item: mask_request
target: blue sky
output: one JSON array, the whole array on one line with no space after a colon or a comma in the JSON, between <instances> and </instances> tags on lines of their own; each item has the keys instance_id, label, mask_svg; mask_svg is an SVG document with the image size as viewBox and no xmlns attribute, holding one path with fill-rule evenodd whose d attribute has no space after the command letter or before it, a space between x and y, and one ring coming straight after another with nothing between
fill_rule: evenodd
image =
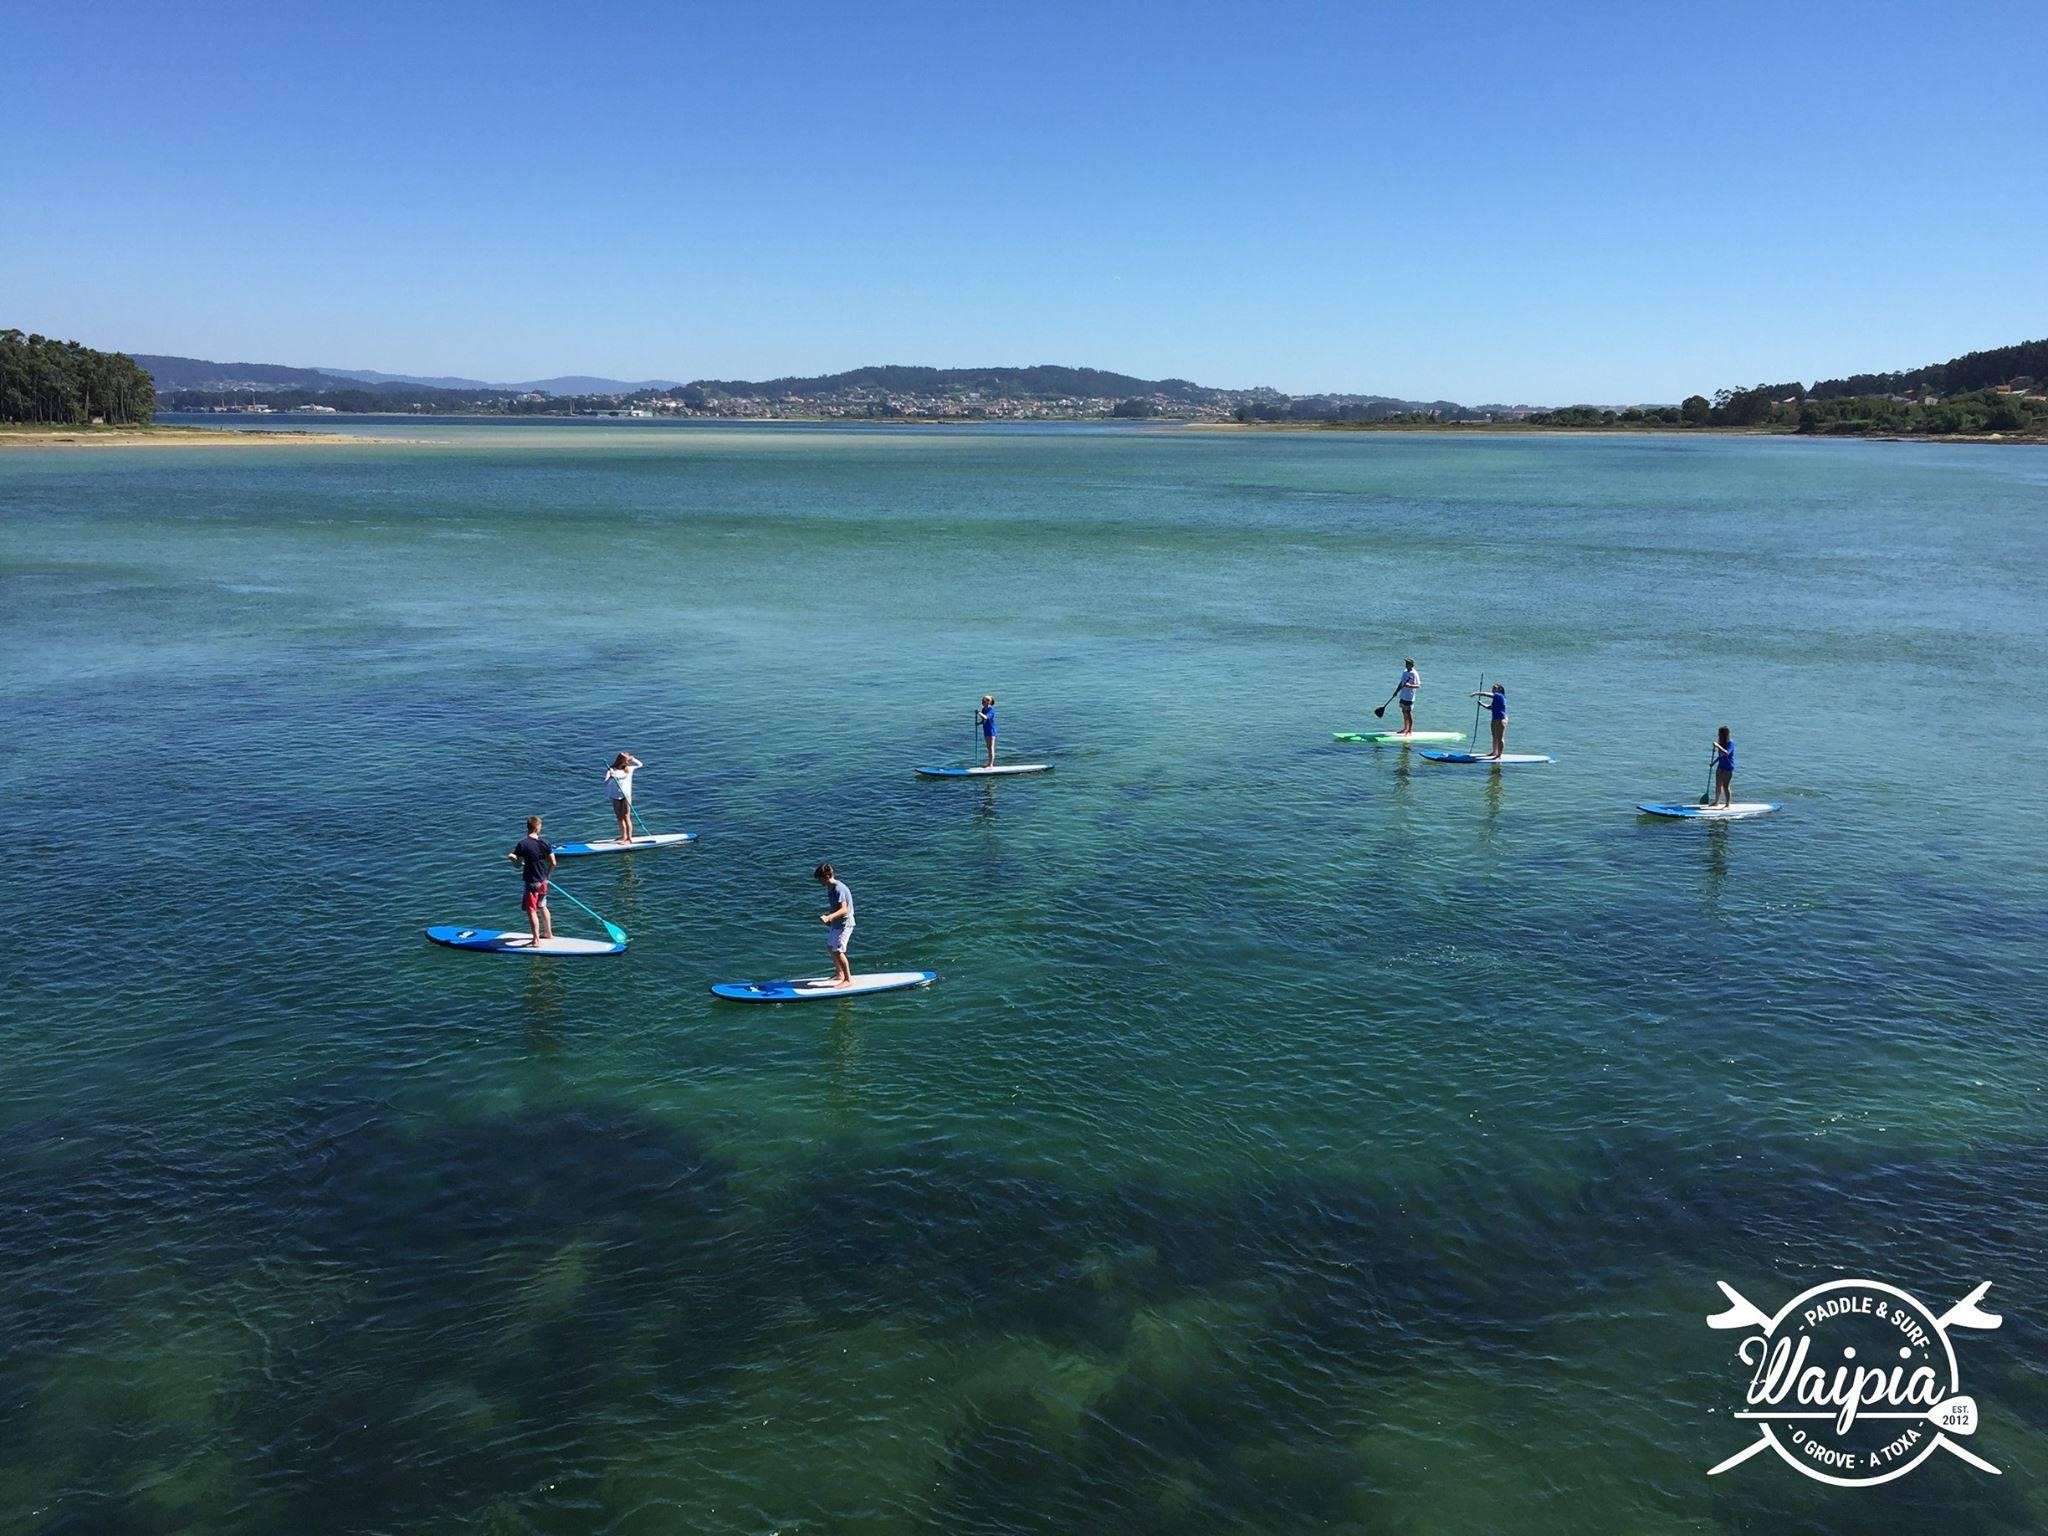
<instances>
[{"instance_id":1,"label":"blue sky","mask_svg":"<svg viewBox=\"0 0 2048 1536\"><path fill-rule=\"evenodd\" d=\"M1916 364L2048 333L2048 186L2038 141L2048 9L2036 3L1967 6L1175 5L878 6L33 4L0 0L0 41L17 149L0 164L0 322L133 351L510 379L579 371L621 377L761 377L884 362L1081 364L1212 383L1514 402L1667 400L1716 387Z\"/></svg>"}]
</instances>

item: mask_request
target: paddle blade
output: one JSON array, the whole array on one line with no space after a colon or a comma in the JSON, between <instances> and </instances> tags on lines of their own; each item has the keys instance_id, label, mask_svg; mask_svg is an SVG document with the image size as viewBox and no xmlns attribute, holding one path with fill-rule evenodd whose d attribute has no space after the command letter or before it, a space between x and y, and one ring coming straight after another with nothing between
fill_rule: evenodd
<instances>
[{"instance_id":1,"label":"paddle blade","mask_svg":"<svg viewBox=\"0 0 2048 1536\"><path fill-rule=\"evenodd\" d=\"M1385 705L1376 708L1373 712L1375 718L1383 718L1386 706Z\"/></svg>"},{"instance_id":2,"label":"paddle blade","mask_svg":"<svg viewBox=\"0 0 2048 1536\"><path fill-rule=\"evenodd\" d=\"M1715 1476L1723 1473L1738 1465L1766 1447L1772 1442L1768 1437L1760 1435L1758 1439L1752 1442L1739 1452L1708 1470L1707 1476Z\"/></svg>"},{"instance_id":3,"label":"paddle blade","mask_svg":"<svg viewBox=\"0 0 2048 1536\"><path fill-rule=\"evenodd\" d=\"M612 942L623 947L628 943L628 937L625 930L608 920L600 919L604 928Z\"/></svg>"},{"instance_id":4,"label":"paddle blade","mask_svg":"<svg viewBox=\"0 0 2048 1536\"><path fill-rule=\"evenodd\" d=\"M1716 1281L1717 1285L1731 1304L1725 1311L1706 1317L1707 1327L1720 1330L1757 1327L1770 1328L1771 1318L1725 1282Z\"/></svg>"}]
</instances>

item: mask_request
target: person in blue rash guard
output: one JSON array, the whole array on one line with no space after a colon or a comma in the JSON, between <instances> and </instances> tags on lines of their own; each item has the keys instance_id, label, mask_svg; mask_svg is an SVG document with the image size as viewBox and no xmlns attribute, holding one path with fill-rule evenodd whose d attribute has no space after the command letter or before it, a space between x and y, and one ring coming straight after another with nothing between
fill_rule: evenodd
<instances>
[{"instance_id":1,"label":"person in blue rash guard","mask_svg":"<svg viewBox=\"0 0 2048 1536\"><path fill-rule=\"evenodd\" d=\"M1481 756L1500 758L1504 753L1505 734L1508 721L1507 702L1503 684L1496 683L1491 689L1474 692L1469 697L1487 700L1491 721L1492 751Z\"/></svg>"},{"instance_id":2,"label":"person in blue rash guard","mask_svg":"<svg viewBox=\"0 0 2048 1536\"><path fill-rule=\"evenodd\" d=\"M994 695L984 694L976 714L976 722L984 739L986 754L984 766L992 768L996 765L997 743L997 718Z\"/></svg>"},{"instance_id":3,"label":"person in blue rash guard","mask_svg":"<svg viewBox=\"0 0 2048 1536\"><path fill-rule=\"evenodd\" d=\"M1732 779L1735 766L1735 752L1729 727L1724 725L1719 728L1713 748L1714 791L1709 805L1726 807L1732 804Z\"/></svg>"}]
</instances>

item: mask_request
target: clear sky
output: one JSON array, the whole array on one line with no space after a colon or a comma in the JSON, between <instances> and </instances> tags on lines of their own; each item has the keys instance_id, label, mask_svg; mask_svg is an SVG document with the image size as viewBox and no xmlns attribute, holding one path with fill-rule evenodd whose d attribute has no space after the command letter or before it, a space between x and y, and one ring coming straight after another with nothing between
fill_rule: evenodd
<instances>
[{"instance_id":1,"label":"clear sky","mask_svg":"<svg viewBox=\"0 0 2048 1536\"><path fill-rule=\"evenodd\" d=\"M1696 390L1918 364L2048 333L2048 172L2041 152L2048 7L2034 1L1966 5L1178 4L520 4L50 4L0 0L0 70L16 135L0 166L0 322L124 350L508 380L574 372L627 378L762 377L879 363L1069 363L1218 384L1514 402L1674 400Z\"/></svg>"}]
</instances>

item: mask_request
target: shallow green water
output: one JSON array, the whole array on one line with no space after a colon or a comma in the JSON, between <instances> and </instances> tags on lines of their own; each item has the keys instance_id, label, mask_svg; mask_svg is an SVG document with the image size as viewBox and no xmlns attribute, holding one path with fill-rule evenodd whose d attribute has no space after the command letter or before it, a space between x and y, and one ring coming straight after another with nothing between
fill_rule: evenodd
<instances>
[{"instance_id":1,"label":"shallow green water","mask_svg":"<svg viewBox=\"0 0 2048 1536\"><path fill-rule=\"evenodd\" d=\"M2048 1352L2042 1338L2048 755L2048 454L2025 449L1646 438L1473 439L1115 432L433 426L394 446L0 454L2 787L16 835L13 932L0 972L0 1529L39 1531L1654 1531L2034 1530L2048 1466ZM1996 1479L1947 1458L1883 1489L1823 1489L1768 1458L1706 1478L1743 1440L1716 1278L1770 1304L1842 1272L1902 1285L1940 1308L1987 1278L2007 1326L1960 1345ZM649 822L703 834L690 850L565 865L568 887L633 933L621 959L560 963L452 954L420 940L429 921L518 923L516 876L500 857L532 810L561 838L604 834L601 768L632 749ZM780 1011L713 1003L707 983L822 969L813 863L834 860L859 898L858 967L937 969L930 991ZM1469 730L1480 675L1509 684L1513 747L1559 762L1492 773L1329 739L1369 725L1406 653L1422 664L1420 724ZM1785 801L1774 819L1710 828L1640 819L1635 800L1696 798L1716 724L1739 741L1738 796ZM1055 762L1050 778L988 785L916 781L917 764L964 760L979 693L1000 695L1006 754Z\"/></svg>"}]
</instances>

